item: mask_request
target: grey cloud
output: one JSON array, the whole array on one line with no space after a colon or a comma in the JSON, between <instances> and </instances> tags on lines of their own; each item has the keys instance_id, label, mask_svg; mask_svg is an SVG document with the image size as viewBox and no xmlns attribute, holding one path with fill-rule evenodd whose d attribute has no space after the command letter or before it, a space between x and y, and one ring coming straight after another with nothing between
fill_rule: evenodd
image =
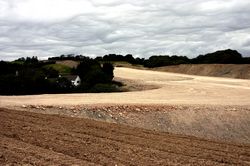
<instances>
[{"instance_id":1,"label":"grey cloud","mask_svg":"<svg viewBox=\"0 0 250 166\"><path fill-rule=\"evenodd\" d=\"M73 53L94 56L99 56L110 53L120 53L125 54L130 53L142 57L148 57L155 54L184 55L191 57L220 49L224 49L228 48L237 49L244 55L248 56L250 51L249 43L250 25L249 16L250 18L250 3L244 0L228 0L205 1L201 0L182 0L178 1L170 0L166 2L165 0L142 0L136 1L128 0L122 1L116 0L107 0L102 2L94 0L89 0L95 10L85 13L79 13L70 18L65 18L64 20L44 21L22 20L13 18L9 19L3 16L6 11L0 7L0 59L14 59L23 56L39 56L41 59L49 56L56 56L62 54ZM201 7L204 2L224 2L230 4L223 8L214 6L204 9ZM7 2L3 0L0 0L0 4ZM9 1L15 3L22 3L18 1Z\"/></svg>"},{"instance_id":2,"label":"grey cloud","mask_svg":"<svg viewBox=\"0 0 250 166\"><path fill-rule=\"evenodd\" d=\"M248 47L250 47L250 36L245 42L244 40L243 46Z\"/></svg>"}]
</instances>

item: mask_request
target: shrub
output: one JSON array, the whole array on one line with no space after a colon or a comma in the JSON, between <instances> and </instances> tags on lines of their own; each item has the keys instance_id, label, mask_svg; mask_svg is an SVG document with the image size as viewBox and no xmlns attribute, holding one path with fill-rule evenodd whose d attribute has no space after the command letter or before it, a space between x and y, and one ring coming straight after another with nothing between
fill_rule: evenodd
<instances>
[{"instance_id":1,"label":"shrub","mask_svg":"<svg viewBox=\"0 0 250 166\"><path fill-rule=\"evenodd\" d=\"M79 76L84 83L90 86L94 86L95 84L102 83L110 83L112 80L114 76L113 77L113 72L114 68L112 64L108 63L104 63L102 68L100 64L100 63L95 60L88 58L87 58L79 64L75 70L77 75L79 75Z\"/></svg>"}]
</instances>

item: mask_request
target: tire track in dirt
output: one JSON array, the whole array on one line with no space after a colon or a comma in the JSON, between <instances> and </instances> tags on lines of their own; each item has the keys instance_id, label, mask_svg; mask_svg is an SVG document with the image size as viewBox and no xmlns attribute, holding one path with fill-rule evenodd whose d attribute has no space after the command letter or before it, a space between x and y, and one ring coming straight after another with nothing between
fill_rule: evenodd
<instances>
[{"instance_id":1,"label":"tire track in dirt","mask_svg":"<svg viewBox=\"0 0 250 166\"><path fill-rule=\"evenodd\" d=\"M250 163L250 148L246 145L228 144L200 139L193 137L184 136L158 132L135 128L114 124L110 124L91 120L63 117L52 115L45 115L33 113L10 110L6 110L1 109L0 114L0 134L1 138L0 147L1 154L5 160L0 160L4 164L18 162L20 164L37 162L37 156L41 155L44 161L49 158L49 162L53 163L54 159L65 158L66 163L74 164L78 162L86 163L83 165L88 165L92 163L104 165L151 165L149 164L160 165L194 164L201 165L217 165L221 164L234 165L246 165ZM27 145L30 147L24 151L19 151ZM10 144L5 144L6 140ZM31 159L26 156L32 156Z\"/></svg>"},{"instance_id":2,"label":"tire track in dirt","mask_svg":"<svg viewBox=\"0 0 250 166\"><path fill-rule=\"evenodd\" d=\"M9 160L14 160L13 164L15 165L15 162L18 166L18 162L28 163L32 163L36 165L49 165L53 164L54 165L58 165L62 164L69 165L73 163L79 165L96 165L96 164L86 161L77 159L73 157L71 157L61 153L59 153L49 150L36 146L11 138L5 137L7 136L0 135L0 145L1 149L2 157L0 160L0 163L7 160L9 158L4 158L3 156L9 156L13 157Z\"/></svg>"}]
</instances>

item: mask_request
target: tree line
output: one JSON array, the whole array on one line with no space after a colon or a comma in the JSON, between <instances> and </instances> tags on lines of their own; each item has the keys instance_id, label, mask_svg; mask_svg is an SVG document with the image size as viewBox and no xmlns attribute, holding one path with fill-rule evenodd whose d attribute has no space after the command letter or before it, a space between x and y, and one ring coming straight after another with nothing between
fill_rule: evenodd
<instances>
[{"instance_id":1,"label":"tree line","mask_svg":"<svg viewBox=\"0 0 250 166\"><path fill-rule=\"evenodd\" d=\"M215 51L217 52L209 53L204 55L200 55L194 58L189 58L185 56L181 56L173 55L174 56L166 55L154 55L148 58L149 59L142 58L136 57L138 58L134 58L132 54L123 55L117 54L110 54L96 57L95 60L99 61L100 62L116 62L118 61L127 62L131 64L136 64L151 68L171 65L188 64L250 64L250 58L248 57L242 57L242 56L239 52L235 50L227 49L228 50ZM48 59L53 60L70 60L81 61L85 57L81 55L76 55L75 57L72 53L68 55L62 55L58 57L53 57Z\"/></svg>"},{"instance_id":2,"label":"tree line","mask_svg":"<svg viewBox=\"0 0 250 166\"><path fill-rule=\"evenodd\" d=\"M73 85L71 81L65 76L61 75L58 71L51 67L47 67L47 66L55 63L55 61L38 61L37 57L31 57L33 58L26 57L28 58L20 58L14 62L10 62L0 61L0 95L28 95L33 94L56 93L65 93L100 92L107 92L118 91L117 84L112 81L114 76L113 72L114 68L112 64L108 63L100 64L97 60L86 57L82 59L78 66L76 68L72 68L70 75L78 75L81 79L81 84L77 87Z\"/></svg>"}]
</instances>

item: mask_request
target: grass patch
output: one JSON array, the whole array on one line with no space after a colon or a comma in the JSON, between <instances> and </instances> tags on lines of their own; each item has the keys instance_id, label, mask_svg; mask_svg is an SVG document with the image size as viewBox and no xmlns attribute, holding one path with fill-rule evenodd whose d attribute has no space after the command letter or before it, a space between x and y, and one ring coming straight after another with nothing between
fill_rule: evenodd
<instances>
[{"instance_id":1,"label":"grass patch","mask_svg":"<svg viewBox=\"0 0 250 166\"><path fill-rule=\"evenodd\" d=\"M56 70L61 74L70 74L72 69L72 68L69 67L65 65L59 64L51 64L43 66L46 68L54 68L52 69Z\"/></svg>"},{"instance_id":2,"label":"grass patch","mask_svg":"<svg viewBox=\"0 0 250 166\"><path fill-rule=\"evenodd\" d=\"M25 63L22 61L13 61L9 63L13 64L17 64L22 65Z\"/></svg>"}]
</instances>

